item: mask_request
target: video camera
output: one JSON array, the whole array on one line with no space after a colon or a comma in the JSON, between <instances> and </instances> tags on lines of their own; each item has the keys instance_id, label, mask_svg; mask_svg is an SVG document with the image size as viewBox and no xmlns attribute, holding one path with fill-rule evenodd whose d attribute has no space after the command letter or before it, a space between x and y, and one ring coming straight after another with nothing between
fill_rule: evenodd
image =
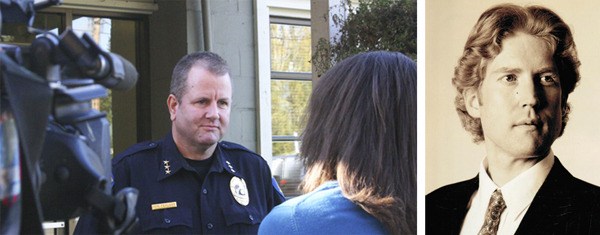
<instances>
[{"instance_id":1,"label":"video camera","mask_svg":"<svg viewBox=\"0 0 600 235\"><path fill-rule=\"evenodd\" d=\"M86 33L79 38L70 28L60 35L32 28L35 11L48 6L60 4L60 0L35 1L31 0L0 0L0 12L3 23L26 23L30 33L38 34L30 45L24 46L0 44L0 234L41 234L43 220L64 220L79 216L84 212L93 212L96 218L100 218L99 232L121 234L136 223L135 206L137 199L137 189L127 188L113 194L111 190L111 162L109 125L105 114L92 108L90 100L107 96L107 89L126 90L135 86L138 74L134 66L121 56L104 51Z\"/></svg>"}]
</instances>

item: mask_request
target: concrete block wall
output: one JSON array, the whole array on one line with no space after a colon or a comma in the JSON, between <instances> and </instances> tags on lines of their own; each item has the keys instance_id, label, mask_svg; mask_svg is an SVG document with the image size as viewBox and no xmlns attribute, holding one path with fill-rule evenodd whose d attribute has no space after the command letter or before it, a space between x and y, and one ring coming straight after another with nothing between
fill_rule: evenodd
<instances>
[{"instance_id":1,"label":"concrete block wall","mask_svg":"<svg viewBox=\"0 0 600 235\"><path fill-rule=\"evenodd\" d=\"M253 0L208 0L207 8L208 6L210 31L206 32L210 40L205 42L208 49L219 54L228 61L231 69L231 74L233 86L233 102L231 114L231 118L229 130L225 137L226 140L241 144L250 149L256 151L257 147L256 108L256 82L255 39L254 34L255 28L254 23Z\"/></svg>"}]
</instances>

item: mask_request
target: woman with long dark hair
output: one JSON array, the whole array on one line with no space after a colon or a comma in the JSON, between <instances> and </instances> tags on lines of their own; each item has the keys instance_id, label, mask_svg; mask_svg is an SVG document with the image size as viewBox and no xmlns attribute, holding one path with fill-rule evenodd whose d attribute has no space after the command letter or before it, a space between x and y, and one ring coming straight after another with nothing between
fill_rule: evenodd
<instances>
[{"instance_id":1,"label":"woman with long dark hair","mask_svg":"<svg viewBox=\"0 0 600 235\"><path fill-rule=\"evenodd\" d=\"M336 65L317 81L312 93L306 115L306 125L302 137L300 156L307 170L301 186L307 194L292 199L275 208L263 221L259 230L259 234L342 234L416 234L416 160L417 132L416 64L409 58L400 53L379 51L359 54L346 59Z\"/></svg>"}]
</instances>

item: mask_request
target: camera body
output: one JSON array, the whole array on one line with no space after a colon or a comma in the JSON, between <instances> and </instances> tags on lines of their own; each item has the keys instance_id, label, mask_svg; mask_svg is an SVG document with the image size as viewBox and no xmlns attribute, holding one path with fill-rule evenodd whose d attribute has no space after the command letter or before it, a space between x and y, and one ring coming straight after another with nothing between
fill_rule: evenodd
<instances>
[{"instance_id":1,"label":"camera body","mask_svg":"<svg viewBox=\"0 0 600 235\"><path fill-rule=\"evenodd\" d=\"M11 199L0 206L0 233L41 233L41 222L45 220L64 220L79 216L86 212L93 212L99 220L98 232L119 234L125 232L136 222L135 213L137 190L128 188L113 195L111 188L111 162L109 125L105 114L92 108L90 100L107 96L107 88L126 90L136 85L138 75L134 66L120 56L104 51L86 34L78 38L72 30L67 30L59 36L48 32L31 29L36 6L47 6L49 1L37 5L31 0L3 0L0 7L3 22L21 20L28 24L31 32L39 33L30 46L19 46L0 44L0 115L0 172L8 172L0 175L0 200ZM8 218L3 215L21 215Z\"/></svg>"}]
</instances>

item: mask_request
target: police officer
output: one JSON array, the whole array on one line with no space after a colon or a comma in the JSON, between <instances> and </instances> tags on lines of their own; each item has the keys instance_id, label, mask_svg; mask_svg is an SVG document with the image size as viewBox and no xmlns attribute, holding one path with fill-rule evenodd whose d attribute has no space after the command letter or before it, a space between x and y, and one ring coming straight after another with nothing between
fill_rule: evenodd
<instances>
[{"instance_id":1,"label":"police officer","mask_svg":"<svg viewBox=\"0 0 600 235\"><path fill-rule=\"evenodd\" d=\"M114 158L113 161L114 193L126 187L138 188L139 194L136 210L139 222L131 233L148 233L171 234L176 233L213 234L227 234L256 233L261 221L272 208L286 200L272 177L267 163L258 155L240 145L221 140L228 127L232 98L232 89L228 66L224 60L216 54L208 52L196 52L183 57L174 68L169 95L167 101L172 127L171 131L161 140L136 144Z\"/></svg>"}]
</instances>

